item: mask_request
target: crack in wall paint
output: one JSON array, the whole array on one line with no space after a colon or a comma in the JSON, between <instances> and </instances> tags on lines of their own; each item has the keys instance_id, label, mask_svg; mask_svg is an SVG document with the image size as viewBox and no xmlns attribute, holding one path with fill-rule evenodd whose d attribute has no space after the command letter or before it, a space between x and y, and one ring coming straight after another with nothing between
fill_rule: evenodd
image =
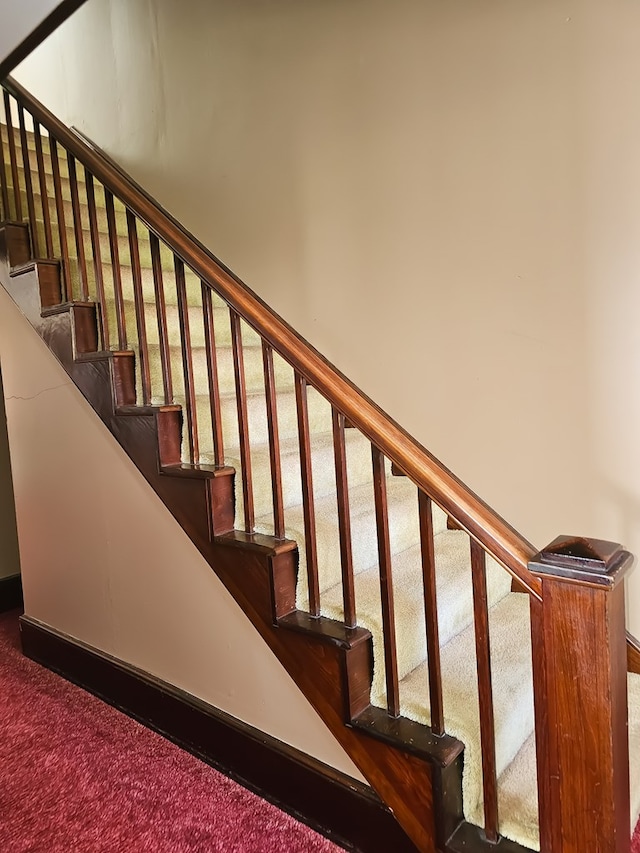
<instances>
[{"instance_id":1,"label":"crack in wall paint","mask_svg":"<svg viewBox=\"0 0 640 853\"><path fill-rule=\"evenodd\" d=\"M64 383L47 388L42 389L36 393L30 396L9 395L5 398L7 402L13 400L28 401L33 400L45 393L67 387L71 382L66 382Z\"/></svg>"}]
</instances>

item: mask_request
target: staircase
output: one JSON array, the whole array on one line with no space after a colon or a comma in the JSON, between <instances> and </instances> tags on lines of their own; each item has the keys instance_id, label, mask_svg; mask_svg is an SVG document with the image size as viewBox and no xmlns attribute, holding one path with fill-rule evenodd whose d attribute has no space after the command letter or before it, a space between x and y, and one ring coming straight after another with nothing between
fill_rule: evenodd
<instances>
[{"instance_id":1,"label":"staircase","mask_svg":"<svg viewBox=\"0 0 640 853\"><path fill-rule=\"evenodd\" d=\"M565 538L539 553L343 377L136 186L104 154L63 126L14 81L5 83L0 166L0 280L227 587L407 833L407 850L434 851L563 851L589 849L622 853L629 848L629 815L635 824L640 808L640 651L632 637L625 641L622 577L632 559L615 544ZM593 762L581 770L580 726L592 719ZM626 691L631 745L631 810L629 804ZM579 785L581 771L592 790L586 794Z\"/></svg>"}]
</instances>

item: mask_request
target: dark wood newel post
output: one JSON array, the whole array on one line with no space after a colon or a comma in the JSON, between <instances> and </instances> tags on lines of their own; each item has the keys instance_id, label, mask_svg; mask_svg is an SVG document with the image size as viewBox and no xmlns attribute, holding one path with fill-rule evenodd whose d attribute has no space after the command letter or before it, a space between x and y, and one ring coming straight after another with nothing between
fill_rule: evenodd
<instances>
[{"instance_id":1,"label":"dark wood newel post","mask_svg":"<svg viewBox=\"0 0 640 853\"><path fill-rule=\"evenodd\" d=\"M542 601L532 600L532 630L540 811L541 853L630 853L630 813L627 695L627 660L623 577L633 562L632 555L616 543L576 537L559 537L530 561L529 569L542 580Z\"/></svg>"}]
</instances>

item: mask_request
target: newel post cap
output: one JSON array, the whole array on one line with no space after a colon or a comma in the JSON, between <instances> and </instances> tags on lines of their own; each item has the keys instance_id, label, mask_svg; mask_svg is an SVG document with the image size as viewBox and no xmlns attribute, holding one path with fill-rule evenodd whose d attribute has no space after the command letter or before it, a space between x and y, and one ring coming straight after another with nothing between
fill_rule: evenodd
<instances>
[{"instance_id":1,"label":"newel post cap","mask_svg":"<svg viewBox=\"0 0 640 853\"><path fill-rule=\"evenodd\" d=\"M634 557L618 543L575 536L559 536L529 562L530 571L542 578L556 579L585 585L613 588L633 565Z\"/></svg>"}]
</instances>

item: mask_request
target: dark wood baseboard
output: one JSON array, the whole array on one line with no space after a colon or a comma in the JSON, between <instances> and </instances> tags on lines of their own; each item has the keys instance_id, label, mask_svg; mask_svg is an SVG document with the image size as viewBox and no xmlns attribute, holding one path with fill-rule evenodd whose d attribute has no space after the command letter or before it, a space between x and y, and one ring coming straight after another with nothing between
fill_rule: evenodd
<instances>
[{"instance_id":1,"label":"dark wood baseboard","mask_svg":"<svg viewBox=\"0 0 640 853\"><path fill-rule=\"evenodd\" d=\"M364 853L415 853L416 849L385 806L371 789L329 766L148 674L66 636L27 616L20 619L22 646L25 655L82 687L202 759L346 848Z\"/></svg>"},{"instance_id":2,"label":"dark wood baseboard","mask_svg":"<svg viewBox=\"0 0 640 853\"><path fill-rule=\"evenodd\" d=\"M23 597L21 575L17 574L0 579L0 612L5 612L23 606Z\"/></svg>"}]
</instances>

